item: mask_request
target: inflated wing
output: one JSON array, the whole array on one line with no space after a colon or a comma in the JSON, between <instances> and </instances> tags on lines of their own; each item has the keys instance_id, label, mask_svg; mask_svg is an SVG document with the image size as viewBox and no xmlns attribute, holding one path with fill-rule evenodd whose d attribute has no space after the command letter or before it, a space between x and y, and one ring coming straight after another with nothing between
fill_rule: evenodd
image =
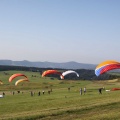
<instances>
[{"instance_id":1,"label":"inflated wing","mask_svg":"<svg viewBox=\"0 0 120 120\"><path fill-rule=\"evenodd\" d=\"M19 73L15 73L17 74L14 74L9 78L9 82L13 82L11 81L15 79L14 78L22 76L26 78L27 79L28 79L26 75Z\"/></svg>"},{"instance_id":2,"label":"inflated wing","mask_svg":"<svg viewBox=\"0 0 120 120\"><path fill-rule=\"evenodd\" d=\"M26 79L20 79L15 82L15 86L16 86L20 83L26 81L28 82L30 80Z\"/></svg>"},{"instance_id":3,"label":"inflated wing","mask_svg":"<svg viewBox=\"0 0 120 120\"><path fill-rule=\"evenodd\" d=\"M105 61L101 63L96 67L95 72L96 76L100 76L99 75L111 70L115 69L119 69L120 67L120 62L119 62L112 60L107 60L109 61Z\"/></svg>"},{"instance_id":4,"label":"inflated wing","mask_svg":"<svg viewBox=\"0 0 120 120\"><path fill-rule=\"evenodd\" d=\"M47 70L42 73L42 77L46 76L50 74L57 74L61 76L62 76L62 73L56 70Z\"/></svg>"},{"instance_id":5,"label":"inflated wing","mask_svg":"<svg viewBox=\"0 0 120 120\"><path fill-rule=\"evenodd\" d=\"M76 71L70 70L63 72L62 75L63 76L65 77L66 75L71 74L73 73L77 75L78 78L79 76L79 75ZM62 79L62 78L61 77L61 79Z\"/></svg>"}]
</instances>

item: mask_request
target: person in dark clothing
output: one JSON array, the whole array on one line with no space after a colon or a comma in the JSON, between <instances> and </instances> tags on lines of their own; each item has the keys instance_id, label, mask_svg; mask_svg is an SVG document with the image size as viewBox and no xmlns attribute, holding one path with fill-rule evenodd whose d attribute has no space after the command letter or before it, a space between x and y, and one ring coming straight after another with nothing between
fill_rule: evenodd
<instances>
[{"instance_id":1,"label":"person in dark clothing","mask_svg":"<svg viewBox=\"0 0 120 120\"><path fill-rule=\"evenodd\" d=\"M15 93L13 90L12 94L14 95Z\"/></svg>"},{"instance_id":2,"label":"person in dark clothing","mask_svg":"<svg viewBox=\"0 0 120 120\"><path fill-rule=\"evenodd\" d=\"M40 96L40 90L38 93L38 96Z\"/></svg>"},{"instance_id":3,"label":"person in dark clothing","mask_svg":"<svg viewBox=\"0 0 120 120\"><path fill-rule=\"evenodd\" d=\"M102 89L104 88L99 88L99 94L102 94Z\"/></svg>"},{"instance_id":4,"label":"person in dark clothing","mask_svg":"<svg viewBox=\"0 0 120 120\"><path fill-rule=\"evenodd\" d=\"M48 94L50 94L50 90L49 89Z\"/></svg>"},{"instance_id":5,"label":"person in dark clothing","mask_svg":"<svg viewBox=\"0 0 120 120\"><path fill-rule=\"evenodd\" d=\"M31 96L33 96L33 92L31 90L30 94L31 92Z\"/></svg>"},{"instance_id":6,"label":"person in dark clothing","mask_svg":"<svg viewBox=\"0 0 120 120\"><path fill-rule=\"evenodd\" d=\"M21 91L17 91L19 95L20 92Z\"/></svg>"},{"instance_id":7,"label":"person in dark clothing","mask_svg":"<svg viewBox=\"0 0 120 120\"><path fill-rule=\"evenodd\" d=\"M3 96L5 96L5 93L3 91Z\"/></svg>"},{"instance_id":8,"label":"person in dark clothing","mask_svg":"<svg viewBox=\"0 0 120 120\"><path fill-rule=\"evenodd\" d=\"M43 91L43 96L45 92L43 89L42 93Z\"/></svg>"},{"instance_id":9,"label":"person in dark clothing","mask_svg":"<svg viewBox=\"0 0 120 120\"><path fill-rule=\"evenodd\" d=\"M70 91L70 87L68 87L68 91Z\"/></svg>"}]
</instances>

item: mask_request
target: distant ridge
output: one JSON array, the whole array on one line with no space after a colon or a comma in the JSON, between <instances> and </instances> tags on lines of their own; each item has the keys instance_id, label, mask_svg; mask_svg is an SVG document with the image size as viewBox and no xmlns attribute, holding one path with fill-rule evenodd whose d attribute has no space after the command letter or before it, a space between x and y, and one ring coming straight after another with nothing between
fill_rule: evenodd
<instances>
[{"instance_id":1,"label":"distant ridge","mask_svg":"<svg viewBox=\"0 0 120 120\"><path fill-rule=\"evenodd\" d=\"M73 61L60 63L54 62L33 62L25 60L21 61L17 61L7 60L0 60L0 65L4 65L17 66L21 66L32 67L47 68L56 68L71 69L91 69L92 70L96 68L96 65L94 64L88 64L75 62Z\"/></svg>"}]
</instances>

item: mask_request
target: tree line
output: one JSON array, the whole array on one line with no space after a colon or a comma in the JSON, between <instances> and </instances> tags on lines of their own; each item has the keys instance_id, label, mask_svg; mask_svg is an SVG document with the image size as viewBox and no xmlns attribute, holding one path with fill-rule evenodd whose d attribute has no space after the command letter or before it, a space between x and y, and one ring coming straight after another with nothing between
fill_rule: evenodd
<instances>
[{"instance_id":1,"label":"tree line","mask_svg":"<svg viewBox=\"0 0 120 120\"><path fill-rule=\"evenodd\" d=\"M115 79L120 77L117 73L116 76L114 73L114 75L107 73L101 75L97 77L95 74L95 71L94 70L82 69L76 69L76 71L74 68L74 72L75 71L79 74L79 77L78 77L74 74L70 74L65 76L66 81L67 80L72 80L70 79L75 80L102 80ZM6 71L13 70L20 71L24 71L39 72L42 76L42 74L45 70L49 70L52 69L54 68L41 68L34 67L18 66L12 66L4 65L0 65L0 71ZM60 79L60 76L55 74L50 75L48 76L52 78L50 79L54 79L55 76L56 78ZM55 68L54 69L61 71L62 72L67 71L67 69L63 69Z\"/></svg>"}]
</instances>

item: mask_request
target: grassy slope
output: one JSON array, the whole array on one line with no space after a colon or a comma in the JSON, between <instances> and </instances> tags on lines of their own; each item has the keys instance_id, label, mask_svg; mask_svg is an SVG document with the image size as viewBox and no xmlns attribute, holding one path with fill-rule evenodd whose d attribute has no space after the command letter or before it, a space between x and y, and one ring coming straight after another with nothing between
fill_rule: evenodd
<instances>
[{"instance_id":1,"label":"grassy slope","mask_svg":"<svg viewBox=\"0 0 120 120\"><path fill-rule=\"evenodd\" d=\"M100 81L95 82L85 81L79 80L81 81L72 81L58 80L56 79L52 80L46 77L45 78L41 78L40 74L35 72L7 71L10 75L4 75L4 73L0 72L1 79L4 83L4 85L0 85L0 94L2 94L3 90L6 94L5 98L0 98L0 119L23 120L40 120L70 120L68 119L77 120L109 120L118 120L120 117L120 99L119 97L120 91L114 91L109 92L103 91L103 94L101 95L98 94L98 88L103 86L107 89L110 89L114 87L119 87L120 83L119 81L117 82L111 82L103 81L105 82ZM23 73L28 76L30 82L27 82L21 83L17 86L14 86L15 81L19 78L17 78L11 83L8 82L8 78L14 73ZM86 95L84 95L80 96L79 91L80 86L81 88L86 87L87 91ZM41 97L37 95L38 91L43 91L41 90L46 90L44 96L41 92ZM31 89L34 93L35 91L35 96L31 97L30 93ZM52 91L50 95L46 92L51 89L52 87L53 93ZM17 90L23 91L23 93L17 94ZM15 91L15 95L11 95L11 91ZM67 87L71 87L71 91L68 91ZM31 77L32 75L36 75L38 77Z\"/></svg>"}]
</instances>

